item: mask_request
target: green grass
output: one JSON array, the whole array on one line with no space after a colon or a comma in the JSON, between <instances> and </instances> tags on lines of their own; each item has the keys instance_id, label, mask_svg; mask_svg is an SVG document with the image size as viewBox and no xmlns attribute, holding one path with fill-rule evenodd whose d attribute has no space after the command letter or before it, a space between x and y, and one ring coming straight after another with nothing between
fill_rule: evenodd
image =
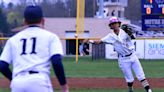
<instances>
[{"instance_id":1,"label":"green grass","mask_svg":"<svg viewBox=\"0 0 164 92\"><path fill-rule=\"evenodd\" d=\"M93 61L90 59L92 58L80 58L77 64L74 59L73 57L73 60L69 60L69 58L67 58L64 60L64 64L66 72L67 77L118 77L122 75L120 70L119 70L117 62L112 62L112 63L104 61L105 60Z\"/></svg>"},{"instance_id":2,"label":"green grass","mask_svg":"<svg viewBox=\"0 0 164 92\"><path fill-rule=\"evenodd\" d=\"M75 62L75 57L65 57L63 60L63 62L67 78L68 77L111 77L118 78L123 77L123 75L118 66L118 64L117 60L105 60L107 59L95 60L94 61L90 58L92 57L80 57L78 63ZM164 60L140 60L144 69L144 70L146 77L153 78L164 78L164 72L163 74L164 66ZM54 76L53 70L51 68L51 75ZM1 77L2 77L1 73L0 76Z\"/></svg>"},{"instance_id":3,"label":"green grass","mask_svg":"<svg viewBox=\"0 0 164 92\"><path fill-rule=\"evenodd\" d=\"M145 74L147 77L158 78L164 78L164 72L163 74L164 66L163 68L164 62L164 60L141 60L141 63L144 69L145 73Z\"/></svg>"},{"instance_id":4,"label":"green grass","mask_svg":"<svg viewBox=\"0 0 164 92\"><path fill-rule=\"evenodd\" d=\"M127 92L127 89L120 89L117 88L113 89L71 89L70 92ZM164 89L153 89L153 92L164 92ZM143 89L136 89L133 91L138 92L145 92L145 90ZM10 90L8 89L0 89L0 92L10 92ZM55 92L61 92L61 90L55 90Z\"/></svg>"},{"instance_id":5,"label":"green grass","mask_svg":"<svg viewBox=\"0 0 164 92\"><path fill-rule=\"evenodd\" d=\"M0 92L10 92L10 89L6 88L0 88Z\"/></svg>"},{"instance_id":6,"label":"green grass","mask_svg":"<svg viewBox=\"0 0 164 92\"><path fill-rule=\"evenodd\" d=\"M104 59L93 61L92 61L91 57L80 57L78 63L75 62L75 57L65 57L63 61L64 66L67 78L68 77L109 77L118 78L123 77L123 76L118 66L118 64L117 60L108 60ZM164 62L164 60L140 60L144 69L146 76L152 78L164 78L164 72L163 74L164 66L163 68ZM70 89L70 92L127 92L127 89L121 89L115 88L117 89ZM164 88L160 89L153 89L153 92L164 92ZM2 88L1 87L0 92L11 92L9 91L11 90ZM142 89L135 89L135 92L146 92ZM52 76L54 76L53 71L51 68ZM54 91L56 92L60 92L62 91L56 90Z\"/></svg>"},{"instance_id":7,"label":"green grass","mask_svg":"<svg viewBox=\"0 0 164 92\"><path fill-rule=\"evenodd\" d=\"M118 66L118 64L117 60L110 60L102 59L100 60L92 61L91 57L85 57L79 58L79 59L78 63L75 62L75 58L73 57L69 57L64 58L63 62L65 69L67 77L115 77L119 78L124 76L123 75ZM164 66L164 60L140 60L144 70L145 74L147 77L156 78L164 78L164 73L162 73L164 69L163 64Z\"/></svg>"},{"instance_id":8,"label":"green grass","mask_svg":"<svg viewBox=\"0 0 164 92\"><path fill-rule=\"evenodd\" d=\"M113 89L80 89L74 90L70 90L70 92L127 92L127 89L120 89L117 88ZM145 92L145 90L143 89L135 89L134 92ZM164 89L155 89L152 91L157 92L164 92ZM59 92L61 91L57 91L55 92Z\"/></svg>"}]
</instances>

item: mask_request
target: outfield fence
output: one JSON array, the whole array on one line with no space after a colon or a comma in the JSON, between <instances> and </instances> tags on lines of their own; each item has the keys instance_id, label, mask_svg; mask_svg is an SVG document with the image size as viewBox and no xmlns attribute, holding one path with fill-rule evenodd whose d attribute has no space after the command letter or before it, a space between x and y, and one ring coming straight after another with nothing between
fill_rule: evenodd
<instances>
[{"instance_id":1,"label":"outfield fence","mask_svg":"<svg viewBox=\"0 0 164 92\"><path fill-rule=\"evenodd\" d=\"M140 39L133 40L135 47L136 55L141 59L164 59L164 43L163 38L138 38ZM93 60L106 58L107 59L115 59L119 58L116 56L118 56L116 52L114 50L112 45L108 44L100 44L98 45L94 44L90 44L89 47L90 51L89 55L91 55ZM0 40L0 52L1 52L4 46L7 39L10 39L7 37L1 37ZM61 40L71 40L76 38L61 38ZM89 39L96 40L101 38L88 38L86 39ZM80 40L84 40L85 38L77 38ZM64 46L66 46L65 44Z\"/></svg>"},{"instance_id":2,"label":"outfield fence","mask_svg":"<svg viewBox=\"0 0 164 92\"><path fill-rule=\"evenodd\" d=\"M135 46L136 55L141 59L164 59L164 41L163 41L164 39L137 39L133 41ZM117 57L117 53L114 51L113 46L112 46L108 44L104 47L106 48L106 52L105 56L106 55L105 57L108 59L116 59Z\"/></svg>"}]
</instances>

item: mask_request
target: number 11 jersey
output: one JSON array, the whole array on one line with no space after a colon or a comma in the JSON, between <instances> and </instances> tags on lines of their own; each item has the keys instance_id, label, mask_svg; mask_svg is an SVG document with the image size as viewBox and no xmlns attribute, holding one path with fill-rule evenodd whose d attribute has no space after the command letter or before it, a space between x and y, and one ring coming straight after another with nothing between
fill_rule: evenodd
<instances>
[{"instance_id":1,"label":"number 11 jersey","mask_svg":"<svg viewBox=\"0 0 164 92\"><path fill-rule=\"evenodd\" d=\"M49 60L53 55L58 54L63 55L63 50L62 45L58 36L53 33L49 32L46 30L39 27L28 27L15 35L12 37L7 41L0 58L0 60L2 60L8 63L13 65L13 77L22 72L30 71L30 70L49 73L50 66L50 62Z\"/></svg>"}]
</instances>

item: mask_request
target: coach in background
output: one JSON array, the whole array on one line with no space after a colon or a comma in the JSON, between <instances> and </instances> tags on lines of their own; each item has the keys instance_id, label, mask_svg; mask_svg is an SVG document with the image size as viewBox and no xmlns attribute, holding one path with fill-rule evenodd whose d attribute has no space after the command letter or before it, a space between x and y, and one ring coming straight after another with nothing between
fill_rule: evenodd
<instances>
[{"instance_id":1,"label":"coach in background","mask_svg":"<svg viewBox=\"0 0 164 92\"><path fill-rule=\"evenodd\" d=\"M111 17L109 20L109 26L113 31L113 33L110 33L106 36L100 40L95 41L91 40L89 40L90 43L94 43L98 44L103 42L106 43L113 45L114 49L118 54L118 60L119 66L123 73L127 83L128 88L128 92L133 92L133 86L134 78L132 73L132 69L133 70L136 76L141 83L144 88L145 88L146 92L152 92L152 90L150 88L148 81L146 80L144 72L139 60L137 56L135 55L134 46L133 42L130 40L135 38L132 33L130 29L125 25L122 26L122 29L120 28L121 24L121 21L116 17ZM122 30L123 28L125 30Z\"/></svg>"},{"instance_id":2,"label":"coach in background","mask_svg":"<svg viewBox=\"0 0 164 92\"><path fill-rule=\"evenodd\" d=\"M41 7L37 6L27 6L24 12L25 24L28 27L23 30L14 36L9 39L6 44L0 57L0 69L1 73L11 81L11 88L12 92L53 92L53 90L50 78L50 64L52 63L55 73L59 82L61 86L62 92L69 92L67 83L62 62L62 59L63 51L61 43L57 35L51 33L44 29L44 22L43 15ZM13 68L13 73L11 72L9 68L9 64L12 64Z\"/></svg>"}]
</instances>

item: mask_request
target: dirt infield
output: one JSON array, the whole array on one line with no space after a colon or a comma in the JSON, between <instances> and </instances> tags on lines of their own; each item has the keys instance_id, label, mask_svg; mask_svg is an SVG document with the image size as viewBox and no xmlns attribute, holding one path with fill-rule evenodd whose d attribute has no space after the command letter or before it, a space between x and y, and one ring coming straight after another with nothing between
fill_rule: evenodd
<instances>
[{"instance_id":1,"label":"dirt infield","mask_svg":"<svg viewBox=\"0 0 164 92\"><path fill-rule=\"evenodd\" d=\"M90 88L90 89L94 88L92 89L97 88L107 88L105 89L110 88L126 88L126 84L124 79L120 78L68 78L68 83L70 88L73 89L81 89L79 88L83 89L83 88L85 89ZM153 87L151 88L164 88L164 78L148 78L148 82L149 81L151 86ZM1 78L0 79L0 88L9 88L9 81L7 79ZM57 78L52 78L52 82L54 87L57 88L59 88L59 85L56 79ZM139 81L138 83L137 79L134 84L135 89L136 88L140 88L142 87L140 83Z\"/></svg>"}]
</instances>

